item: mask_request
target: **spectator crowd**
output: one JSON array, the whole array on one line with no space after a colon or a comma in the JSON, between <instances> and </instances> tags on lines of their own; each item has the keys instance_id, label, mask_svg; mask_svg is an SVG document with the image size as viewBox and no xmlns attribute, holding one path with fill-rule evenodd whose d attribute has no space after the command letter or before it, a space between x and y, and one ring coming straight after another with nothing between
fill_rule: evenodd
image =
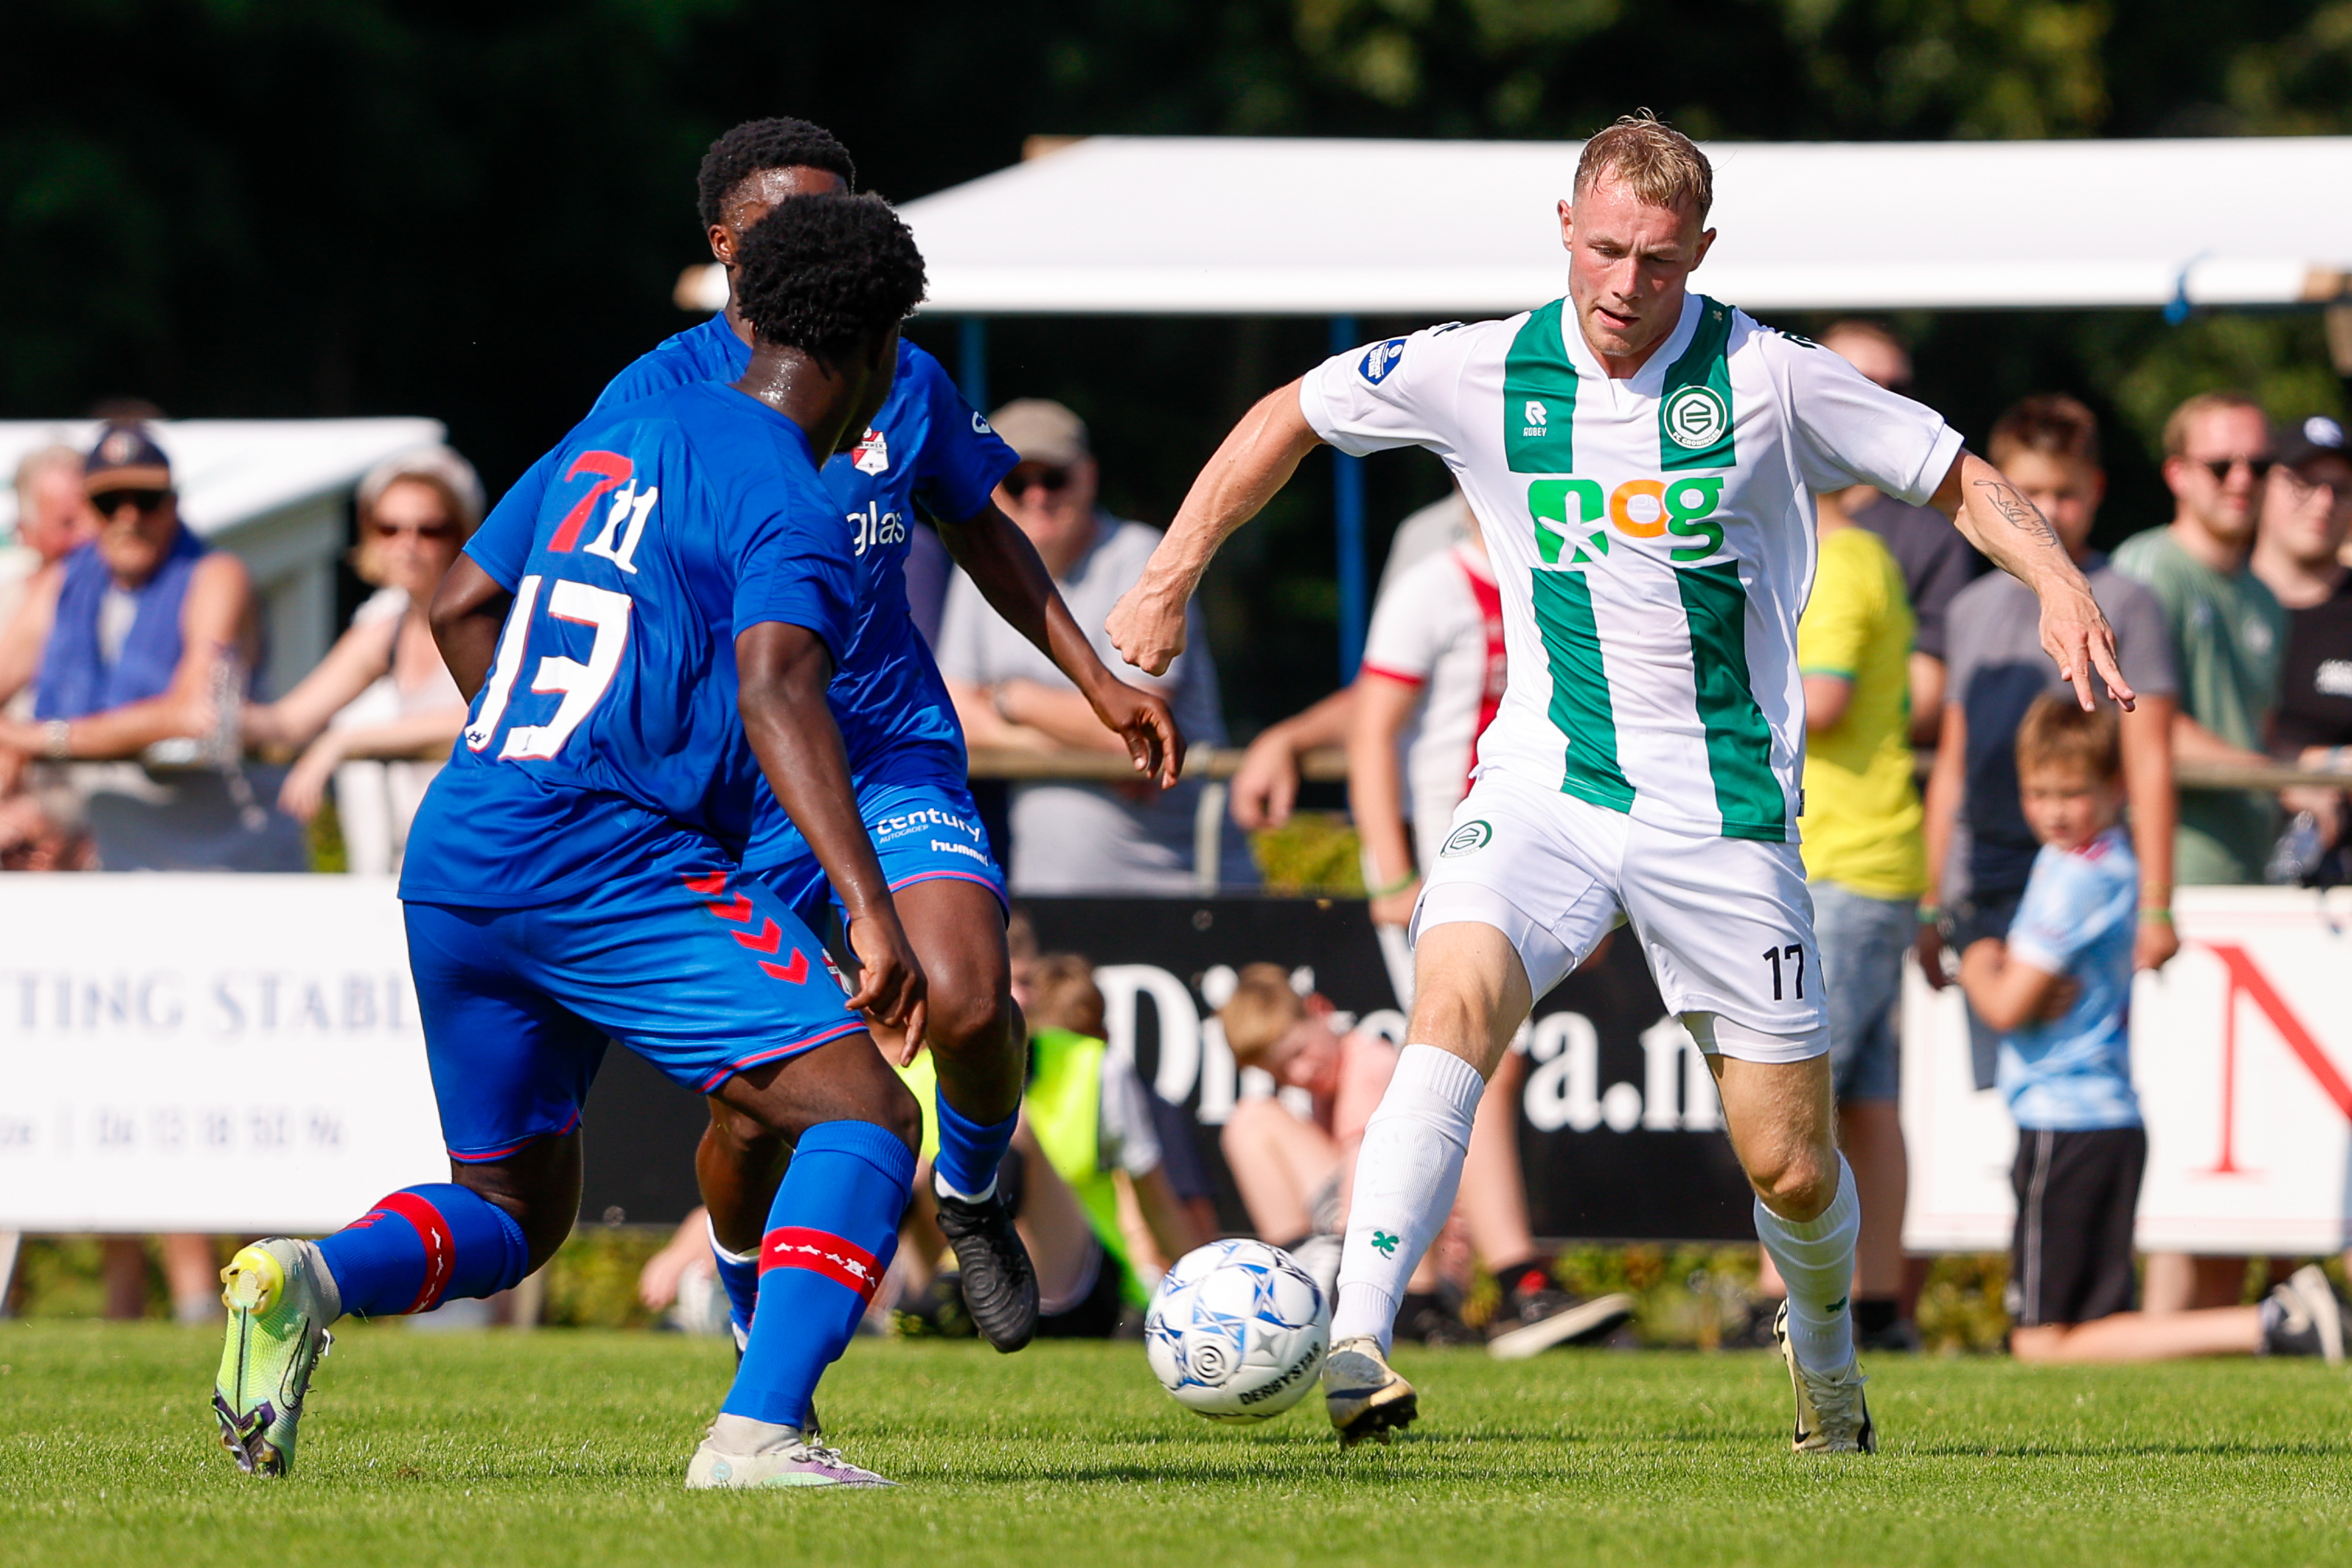
<instances>
[{"instance_id":1,"label":"spectator crowd","mask_svg":"<svg viewBox=\"0 0 2352 1568\"><path fill-rule=\"evenodd\" d=\"M1864 1214L1853 1301L1864 1347L1911 1346L1922 1269L1901 1247L1907 1163L1900 1119L1899 1004L1906 958L1966 997L1977 1085L2004 1093L2021 1130L2011 1307L2020 1353L2052 1359L2303 1349L2322 1307L2300 1273L2260 1309L2239 1307L2245 1259L2157 1256L2135 1285L2127 1240L2144 1152L2120 1020L2131 974L2172 959L2177 886L2352 881L2352 810L2335 784L2270 791L2176 782L2182 767L2352 774L2352 452L2337 422L2317 413L2275 426L2251 395L2217 390L2184 401L2164 424L2162 477L2173 507L2105 554L2091 546L2107 487L2098 419L2071 395L2033 395L2002 413L1981 448L2051 522L2113 626L2134 710L2071 710L2041 642L2032 593L1981 561L1941 515L1862 488L1817 496L1819 563L1798 642L1809 730L1801 832L1827 991L1839 1129ZM331 801L352 871L396 870L409 818L467 715L425 619L433 591L485 511L481 484L463 457L434 446L380 463L357 487L352 567L371 591L322 662L282 695L259 689L264 622L246 565L187 526L163 437L131 421L107 424L89 450L45 446L16 466L16 544L0 559L0 868L301 869L308 826ZM1477 519L1458 492L1409 518L1395 535L1354 680L1254 739L1232 783L1231 817L1244 830L1280 825L1296 805L1305 752L1343 747L1370 911L1402 1000L1411 988L1406 934L1424 868L1449 832L1507 677L1500 600ZM1015 943L1015 990L1032 1030L1032 1080L1003 1182L1038 1267L1048 1334L1103 1335L1131 1321L1156 1273L1217 1228L1211 1183L1186 1119L1107 1046L1102 1001L1084 960ZM1009 788L1007 866L1015 895L1191 893L1213 854L1217 886L1255 884L1245 836L1204 831L1204 787L1052 777L1055 759L1122 752L1085 700L919 529L908 591L971 746L1042 764ZM1218 1148L1254 1229L1319 1269L1335 1269L1356 1145L1396 1055L1277 967L1244 969L1219 1016L1245 1089ZM1517 1057L1483 1103L1454 1223L1412 1282L1401 1332L1512 1355L1609 1334L1631 1304L1563 1295L1531 1234L1517 1147ZM1061 404L1024 398L990 416L1020 461L995 490L1106 662L1166 695L1190 742L1223 744L1217 673L1196 605L1187 651L1158 679L1125 669L1103 628L1160 535L1104 510L1087 426ZM881 1308L924 1332L962 1332L937 1228L919 1204ZM713 1298L698 1220L646 1271L646 1300L691 1317ZM1820 340L1885 387L1908 386L1909 357L1883 326L1849 321ZM171 1237L164 1258L183 1313L212 1310L205 1238ZM1500 1303L1475 1331L1462 1317L1474 1260L1499 1283ZM109 1259L116 1294L135 1311L137 1258ZM1775 1280L1766 1261L1753 1324L1769 1324ZM2063 1048L2100 1066L2053 1079ZM927 1108L926 1056L906 1070Z\"/></svg>"},{"instance_id":2,"label":"spectator crowd","mask_svg":"<svg viewBox=\"0 0 2352 1568\"><path fill-rule=\"evenodd\" d=\"M2131 971L2160 969L2179 950L2171 897L2176 886L2267 882L2322 887L2352 877L2346 790L2328 784L2277 790L2176 784L2176 765L2352 773L2352 454L2336 420L2312 414L2276 430L2251 395L2220 390L2188 398L2165 422L2162 474L2173 511L2130 534L2111 559L2090 546L2105 487L2098 419L2074 396L2025 397L1996 421L1983 450L2050 521L2113 626L2135 710L2104 714L2104 741L2056 741L2068 788L2115 793L2106 821L2053 837L2020 769L2028 717L2065 689L2042 644L2033 594L1984 562L1941 514L1861 488L1817 496L1819 565L1798 638L1809 728L1801 834L1828 1000L1840 1143L1854 1171L1864 1217L1853 1300L1864 1347L1912 1346L1924 1264L1901 1249L1908 1163L1900 1121L1900 996L1906 952L1916 952L1930 985L1963 987L1978 1088L2004 1091L2021 1124L2021 1226L2010 1310L2036 1357L2129 1357L2305 1347L2326 1289L2309 1270L2280 1284L2262 1311L2239 1308L2247 1258L2153 1255L2145 1272L2149 1330L2119 1317L2111 1334L2068 1332L2137 1304L2128 1239L2143 1157L2126 1061L2106 1063L2108 1099L2053 1115L2045 1060L2059 1042L2095 1055L2118 1039ZM1398 531L1356 680L1255 739L1234 784L1234 816L1246 827L1279 823L1295 805L1303 752L1344 743L1370 910L1402 997L1411 980L1404 937L1424 866L1446 833L1505 670L1477 521L1457 494L1412 517ZM2076 857L2114 843L2107 870L2129 861L2127 909L2032 950L2011 938L2054 843ZM1286 1150L1322 1147L1267 1103L1227 1124L1226 1152L1236 1172L1320 1169ZM1912 367L1901 342L1878 323L1835 323L1819 340L1884 387L1907 389ZM1766 1343L1778 1282L1765 1259L1748 1330ZM2053 966L2033 1008L2020 1011L1992 975L2022 986L2036 963ZM1295 1192L1258 1221L1268 1240L1300 1226ZM2063 1187L2055 1219L2024 1200ZM2124 973L2075 973L2123 952ZM1325 1142L1345 1127L1318 1102ZM2087 1137L2101 1152L2051 1147Z\"/></svg>"}]
</instances>

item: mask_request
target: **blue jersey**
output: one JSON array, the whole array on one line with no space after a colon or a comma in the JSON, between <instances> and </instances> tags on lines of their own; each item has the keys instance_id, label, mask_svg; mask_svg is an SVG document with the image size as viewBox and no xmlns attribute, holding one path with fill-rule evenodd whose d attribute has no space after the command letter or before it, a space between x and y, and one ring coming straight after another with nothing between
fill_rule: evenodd
<instances>
[{"instance_id":1,"label":"blue jersey","mask_svg":"<svg viewBox=\"0 0 2352 1568\"><path fill-rule=\"evenodd\" d=\"M1997 1081L2021 1129L2074 1131L2138 1126L2142 1120L2129 1074L2128 1020L2137 916L2137 868L2125 830L2112 826L2078 852L2044 846L2039 852L2007 940L2009 958L2074 981L2080 993L2065 1015L2000 1037Z\"/></svg>"},{"instance_id":2,"label":"blue jersey","mask_svg":"<svg viewBox=\"0 0 2352 1568\"><path fill-rule=\"evenodd\" d=\"M905 565L915 508L952 522L976 514L1018 458L963 400L934 357L902 340L890 395L853 452L835 455L823 466L823 482L848 531L856 569L856 611L828 696L844 738L853 781L859 792L944 778L961 783L967 770L961 732L935 662L908 613ZM693 382L732 382L745 374L751 352L721 313L658 344L616 375L597 402L599 410ZM761 790L759 821L744 862L757 870L805 855L805 846L779 806ZM531 507L549 481L543 458L499 505Z\"/></svg>"},{"instance_id":3,"label":"blue jersey","mask_svg":"<svg viewBox=\"0 0 2352 1568\"><path fill-rule=\"evenodd\" d=\"M854 554L799 426L732 388L706 383L591 414L541 465L557 478L530 511L504 505L467 542L467 554L515 598L489 673L450 762L434 782L410 835L401 892L408 900L497 909L537 905L576 895L686 826L737 856L751 833L761 781L739 717L734 638L751 626L776 621L813 630L839 658L855 617Z\"/></svg>"}]
</instances>

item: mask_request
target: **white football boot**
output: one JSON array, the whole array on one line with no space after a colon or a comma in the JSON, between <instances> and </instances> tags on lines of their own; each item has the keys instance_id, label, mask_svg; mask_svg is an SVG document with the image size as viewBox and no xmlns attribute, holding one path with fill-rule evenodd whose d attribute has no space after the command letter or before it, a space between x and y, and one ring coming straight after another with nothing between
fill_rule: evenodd
<instances>
[{"instance_id":1,"label":"white football boot","mask_svg":"<svg viewBox=\"0 0 2352 1568\"><path fill-rule=\"evenodd\" d=\"M1389 1367L1375 1337L1362 1334L1345 1341L1331 1349L1322 1371L1328 1414L1345 1448L1369 1437L1386 1445L1391 1431L1410 1425L1417 1417L1417 1395L1412 1384Z\"/></svg>"},{"instance_id":2,"label":"white football boot","mask_svg":"<svg viewBox=\"0 0 2352 1568\"><path fill-rule=\"evenodd\" d=\"M813 1418L806 1430L724 1415L718 1417L690 1462L685 1485L690 1489L750 1489L813 1487L890 1487L898 1484L847 1462L837 1450L824 1446Z\"/></svg>"},{"instance_id":3,"label":"white football boot","mask_svg":"<svg viewBox=\"0 0 2352 1568\"><path fill-rule=\"evenodd\" d=\"M1866 1381L1855 1361L1833 1377L1817 1374L1801 1366L1787 1330L1788 1309L1784 1300L1773 1322L1773 1333L1791 1377L1795 1396L1796 1415L1792 1450L1804 1453L1875 1453L1878 1442L1863 1388Z\"/></svg>"}]
</instances>

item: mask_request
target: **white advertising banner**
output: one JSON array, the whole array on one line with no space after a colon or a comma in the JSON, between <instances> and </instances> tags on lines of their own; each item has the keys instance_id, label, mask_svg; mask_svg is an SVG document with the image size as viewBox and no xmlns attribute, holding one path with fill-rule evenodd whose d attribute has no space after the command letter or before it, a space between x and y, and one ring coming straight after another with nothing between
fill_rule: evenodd
<instances>
[{"instance_id":1,"label":"white advertising banner","mask_svg":"<svg viewBox=\"0 0 2352 1568\"><path fill-rule=\"evenodd\" d=\"M446 1173L391 879L191 875L0 876L0 1231L320 1231L340 1226L386 1192ZM2138 1217L2143 1247L2221 1253L2329 1252L2352 1240L2352 895L2248 889L2184 889L2176 903L2185 947L2161 976L2141 976L2134 1005L2135 1076L2149 1125L2150 1160ZM1906 1241L1918 1250L1997 1250L2008 1243L2014 1131L1998 1094L1975 1089L1958 991L1931 992L1915 972L1906 999L1903 1116L1912 1166ZM1713 1128L1714 1100L1677 1028L1653 1029L1642 1038L1637 1082L1604 1083L1585 1019L1564 1013L1538 1022L1525 1100L1528 1136ZM1199 1089L1202 1121L1221 1121L1240 1086L1220 1033L1174 972L1139 963L1101 970L1114 1038L1133 1037L1138 1003L1148 996L1159 1018L1158 1087L1181 1100Z\"/></svg>"},{"instance_id":2,"label":"white advertising banner","mask_svg":"<svg viewBox=\"0 0 2352 1568\"><path fill-rule=\"evenodd\" d=\"M447 1177L393 879L325 875L0 875L0 1229L47 1231L326 1232L344 1224L389 1190Z\"/></svg>"},{"instance_id":3,"label":"white advertising banner","mask_svg":"<svg viewBox=\"0 0 2352 1568\"><path fill-rule=\"evenodd\" d=\"M2148 1132L2149 1152L2137 1222L2142 1249L2231 1255L2330 1253L2352 1242L2352 889L2322 895L2295 889L2196 888L2179 890L2174 903L2183 949L2161 973L2139 976L2131 1006L2134 1076ZM1915 967L1906 981L1902 1114L1911 1168L1906 1244L1917 1251L2005 1249L2014 1211L2009 1174L2016 1134L2000 1095L1973 1086L1968 1026L1957 988L1933 992Z\"/></svg>"}]
</instances>

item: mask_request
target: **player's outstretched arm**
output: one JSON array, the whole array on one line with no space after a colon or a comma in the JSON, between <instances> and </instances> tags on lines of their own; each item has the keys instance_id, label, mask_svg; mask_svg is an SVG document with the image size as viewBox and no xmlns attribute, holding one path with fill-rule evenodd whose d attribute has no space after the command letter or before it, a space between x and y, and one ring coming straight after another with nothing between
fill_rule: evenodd
<instances>
[{"instance_id":1,"label":"player's outstretched arm","mask_svg":"<svg viewBox=\"0 0 2352 1568\"><path fill-rule=\"evenodd\" d=\"M1294 381L1262 398L1229 434L1195 480L1175 519L1136 585L1118 600L1106 624L1113 643L1129 662L1154 675L1163 674L1186 645L1186 608L1209 563L1224 539L1256 514L1286 482L1303 458L1319 441L1299 406L1299 382Z\"/></svg>"},{"instance_id":2,"label":"player's outstretched arm","mask_svg":"<svg viewBox=\"0 0 2352 1568\"><path fill-rule=\"evenodd\" d=\"M460 553L448 570L436 594L428 616L436 647L460 690L469 704L484 686L493 664L499 637L512 604L512 595L469 556Z\"/></svg>"},{"instance_id":3,"label":"player's outstretched arm","mask_svg":"<svg viewBox=\"0 0 2352 1568\"><path fill-rule=\"evenodd\" d=\"M748 740L779 803L808 842L846 911L849 942L861 964L857 989L846 1005L886 1026L905 1031L897 1052L901 1066L910 1063L922 1039L927 1010L926 980L898 917L885 878L859 813L841 738L825 698L834 663L823 639L804 626L769 621L751 626L736 638L740 710Z\"/></svg>"},{"instance_id":4,"label":"player's outstretched arm","mask_svg":"<svg viewBox=\"0 0 2352 1568\"><path fill-rule=\"evenodd\" d=\"M1964 451L1946 476L1932 500L1988 558L2034 590L2042 605L2042 642L2086 710L2094 705L2093 679L2103 680L2111 697L2128 711L2136 696L2119 670L2113 631L2094 598L2086 580L2066 552L2053 529L2031 500L1995 467Z\"/></svg>"},{"instance_id":5,"label":"player's outstretched arm","mask_svg":"<svg viewBox=\"0 0 2352 1568\"><path fill-rule=\"evenodd\" d=\"M1166 789L1175 784L1181 770L1185 745L1165 699L1119 680L1101 660L1068 609L1030 539L991 500L971 518L938 528L941 541L992 607L1050 658L1072 680L1106 729L1121 738L1136 770Z\"/></svg>"}]
</instances>

